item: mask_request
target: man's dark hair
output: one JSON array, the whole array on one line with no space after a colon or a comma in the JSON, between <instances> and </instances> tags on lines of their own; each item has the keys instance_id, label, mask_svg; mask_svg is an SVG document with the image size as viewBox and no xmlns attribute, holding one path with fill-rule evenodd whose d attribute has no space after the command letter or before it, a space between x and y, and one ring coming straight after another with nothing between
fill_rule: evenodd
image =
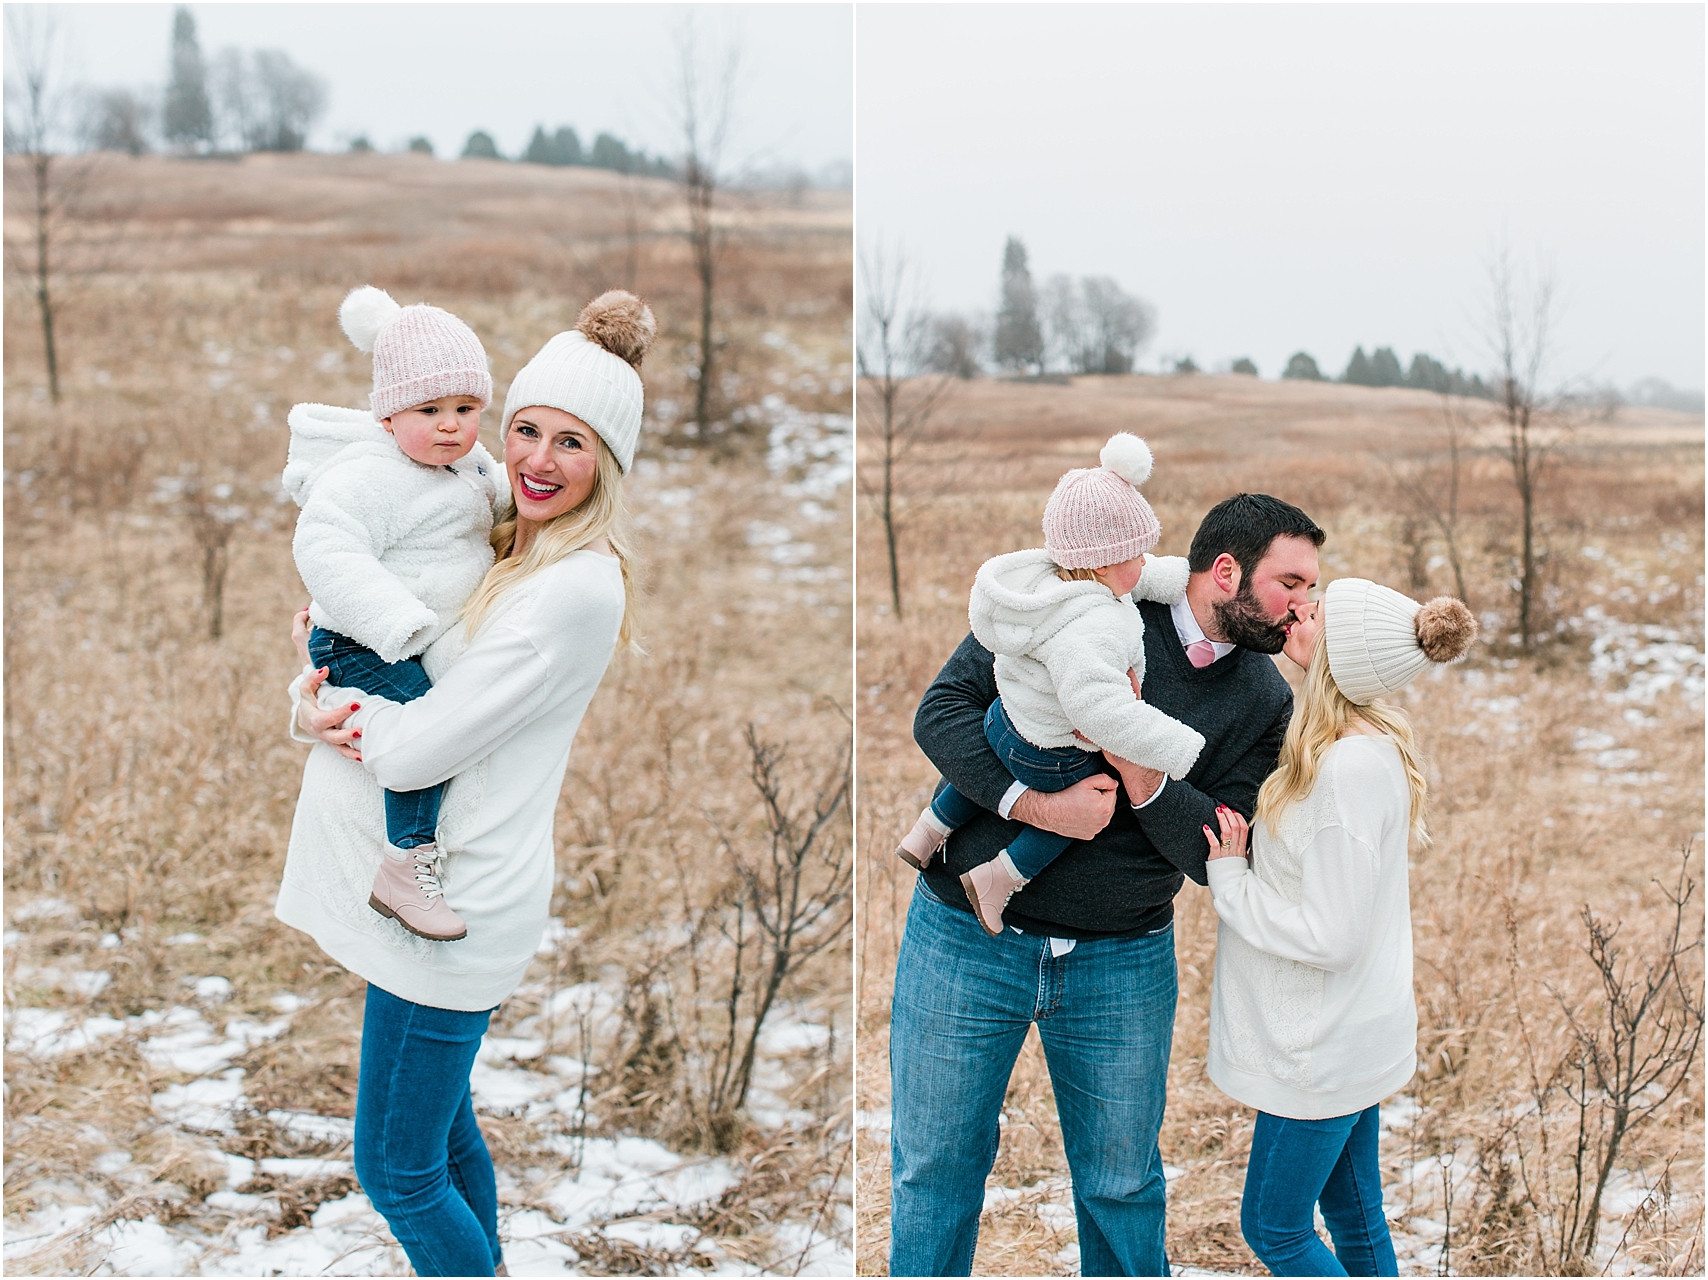
<instances>
[{"instance_id":1,"label":"man's dark hair","mask_svg":"<svg viewBox=\"0 0 1708 1280\"><path fill-rule=\"evenodd\" d=\"M1220 502L1205 515L1194 536L1189 553L1189 568L1194 573L1207 571L1221 553L1231 554L1240 566L1242 577L1248 580L1276 537L1300 537L1320 548L1326 539L1326 533L1299 508L1270 495L1241 493Z\"/></svg>"}]
</instances>

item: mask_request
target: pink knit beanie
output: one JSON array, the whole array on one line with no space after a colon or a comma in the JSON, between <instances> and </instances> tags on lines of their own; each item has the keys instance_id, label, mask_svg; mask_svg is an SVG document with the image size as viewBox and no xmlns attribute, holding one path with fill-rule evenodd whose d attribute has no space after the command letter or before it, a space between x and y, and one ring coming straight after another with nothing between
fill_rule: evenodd
<instances>
[{"instance_id":1,"label":"pink knit beanie","mask_svg":"<svg viewBox=\"0 0 1708 1280\"><path fill-rule=\"evenodd\" d=\"M340 306L340 325L357 349L373 354L373 386L370 398L374 418L385 419L400 411L444 396L463 395L474 397L485 407L492 398L492 382L484 349L473 331L457 317L439 308L421 304L402 307L381 289L366 285L351 292Z\"/></svg>"},{"instance_id":2,"label":"pink knit beanie","mask_svg":"<svg viewBox=\"0 0 1708 1280\"><path fill-rule=\"evenodd\" d=\"M1153 456L1143 440L1123 431L1111 437L1100 453L1101 467L1071 470L1060 479L1047 505L1043 520L1046 548L1054 562L1065 569L1102 568L1129 560L1154 548L1160 540L1160 521L1135 486L1149 478Z\"/></svg>"}]
</instances>

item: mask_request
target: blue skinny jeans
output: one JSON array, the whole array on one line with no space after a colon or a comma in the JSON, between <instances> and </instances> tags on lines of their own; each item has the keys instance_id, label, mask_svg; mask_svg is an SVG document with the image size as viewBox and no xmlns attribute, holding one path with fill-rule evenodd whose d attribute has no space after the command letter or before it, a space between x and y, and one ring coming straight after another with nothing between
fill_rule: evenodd
<instances>
[{"instance_id":1,"label":"blue skinny jeans","mask_svg":"<svg viewBox=\"0 0 1708 1280\"><path fill-rule=\"evenodd\" d=\"M355 689L396 702L409 702L424 695L432 686L418 657L388 664L370 650L348 637L316 627L310 630L309 655L315 667L328 667L330 684ZM384 808L388 843L405 850L434 842L445 782L424 789L408 792L384 791Z\"/></svg>"},{"instance_id":2,"label":"blue skinny jeans","mask_svg":"<svg viewBox=\"0 0 1708 1280\"><path fill-rule=\"evenodd\" d=\"M1048 793L1058 792L1105 769L1102 754L1073 748L1044 748L1033 745L1017 732L998 698L987 711L985 729L988 742L1012 777L1029 788ZM1018 873L1029 880L1037 876L1072 843L1071 838L1027 825L1006 849ZM942 824L952 830L973 819L984 810L947 783L932 801L932 811Z\"/></svg>"},{"instance_id":3,"label":"blue skinny jeans","mask_svg":"<svg viewBox=\"0 0 1708 1280\"><path fill-rule=\"evenodd\" d=\"M1397 1262L1384 1212L1378 1154L1379 1108L1373 1105L1361 1112L1322 1120L1287 1119L1258 1111L1241 1208L1241 1230L1248 1244L1274 1276L1398 1276ZM1316 1233L1313 1209L1319 1207L1334 1244L1332 1253Z\"/></svg>"},{"instance_id":4,"label":"blue skinny jeans","mask_svg":"<svg viewBox=\"0 0 1708 1280\"><path fill-rule=\"evenodd\" d=\"M469 1076L492 1011L468 1012L439 1009L404 1000L370 984L367 989L356 1106L354 1164L364 1193L387 1222L418 1276L492 1276L502 1259L497 1230L497 1195L492 1161L474 1115Z\"/></svg>"},{"instance_id":5,"label":"blue skinny jeans","mask_svg":"<svg viewBox=\"0 0 1708 1280\"><path fill-rule=\"evenodd\" d=\"M892 1161L890 1274L896 1276L970 1276L986 1180L998 1150L1000 1113L1013 1066L1034 1021L1045 1051L1072 1182L1082 1276L1168 1276L1164 1230L1166 1182L1159 1149L1177 992L1173 926L1150 936L1079 941L1070 953L1054 956L1049 939L1008 930L992 939L971 913L946 905L929 892L923 879L917 881L898 958L891 1019Z\"/></svg>"}]
</instances>

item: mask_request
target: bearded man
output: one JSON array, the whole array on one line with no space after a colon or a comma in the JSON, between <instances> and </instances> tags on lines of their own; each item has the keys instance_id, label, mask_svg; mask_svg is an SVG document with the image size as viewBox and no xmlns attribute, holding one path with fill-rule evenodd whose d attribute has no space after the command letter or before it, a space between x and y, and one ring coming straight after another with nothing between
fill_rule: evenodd
<instances>
[{"instance_id":1,"label":"bearded man","mask_svg":"<svg viewBox=\"0 0 1708 1280\"><path fill-rule=\"evenodd\" d=\"M929 687L915 717L914 738L949 783L988 810L958 829L916 885L898 958L891 1021L892 1125L891 1275L970 1276L986 1179L998 1150L1000 1113L1009 1077L1029 1027L1036 1022L1047 1058L1073 1184L1082 1275L1169 1275L1164 1245L1165 1178L1158 1146L1177 993L1172 902L1187 877L1206 885L1206 826L1216 831L1215 807L1222 804L1250 818L1259 786L1275 764L1292 709L1292 693L1271 660L1316 581L1324 532L1298 508L1268 495L1240 493L1206 514L1190 545L1187 595L1176 606L1139 602L1145 625L1145 702L1200 731L1207 743L1183 781L1111 756L1108 770L1054 794L1029 790L1010 777L986 741L983 718L997 696L992 655L969 634ZM990 938L972 912L958 876L1005 848L1024 822L1076 840L1008 903L1002 935Z\"/></svg>"}]
</instances>

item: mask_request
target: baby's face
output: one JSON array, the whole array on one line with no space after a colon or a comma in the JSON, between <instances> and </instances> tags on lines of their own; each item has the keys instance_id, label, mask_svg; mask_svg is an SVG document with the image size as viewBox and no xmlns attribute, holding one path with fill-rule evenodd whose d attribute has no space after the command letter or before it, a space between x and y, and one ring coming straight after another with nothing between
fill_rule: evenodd
<instances>
[{"instance_id":1,"label":"baby's face","mask_svg":"<svg viewBox=\"0 0 1708 1280\"><path fill-rule=\"evenodd\" d=\"M381 425L393 435L404 454L417 462L435 466L455 463L471 451L477 441L482 407L478 399L467 396L447 396L400 411L381 421Z\"/></svg>"},{"instance_id":2,"label":"baby's face","mask_svg":"<svg viewBox=\"0 0 1708 1280\"><path fill-rule=\"evenodd\" d=\"M1093 571L1101 583L1109 588L1115 596L1122 597L1131 592L1140 580L1144 566L1144 555Z\"/></svg>"}]
</instances>

